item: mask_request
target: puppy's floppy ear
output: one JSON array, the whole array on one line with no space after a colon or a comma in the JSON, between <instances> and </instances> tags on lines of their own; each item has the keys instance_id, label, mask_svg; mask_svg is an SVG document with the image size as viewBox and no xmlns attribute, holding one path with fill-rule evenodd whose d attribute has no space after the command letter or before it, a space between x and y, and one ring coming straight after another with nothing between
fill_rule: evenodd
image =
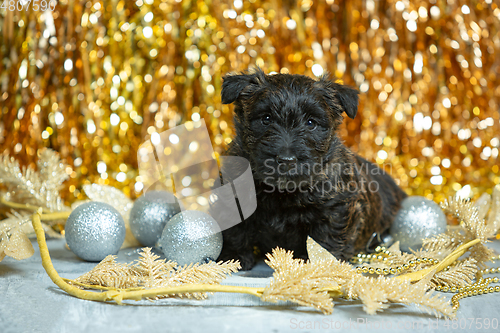
<instances>
[{"instance_id":1,"label":"puppy's floppy ear","mask_svg":"<svg viewBox=\"0 0 500 333\"><path fill-rule=\"evenodd\" d=\"M358 91L354 88L334 82L330 78L329 74L324 74L317 83L322 91L325 100L330 107L338 112L342 113L343 110L349 117L353 119L356 115L358 110Z\"/></svg>"},{"instance_id":2,"label":"puppy's floppy ear","mask_svg":"<svg viewBox=\"0 0 500 333\"><path fill-rule=\"evenodd\" d=\"M358 105L359 97L358 98L359 91L354 88L349 86L343 85L336 83L333 84L336 85L336 89L338 93L337 95L346 113L350 118L354 119L357 113L358 109Z\"/></svg>"},{"instance_id":3,"label":"puppy's floppy ear","mask_svg":"<svg viewBox=\"0 0 500 333\"><path fill-rule=\"evenodd\" d=\"M228 104L232 103L238 99L242 93L244 89L251 86L255 87L262 84L266 81L264 72L259 68L257 67L253 73L230 74L223 77L223 82L221 96L221 100L223 104Z\"/></svg>"}]
</instances>

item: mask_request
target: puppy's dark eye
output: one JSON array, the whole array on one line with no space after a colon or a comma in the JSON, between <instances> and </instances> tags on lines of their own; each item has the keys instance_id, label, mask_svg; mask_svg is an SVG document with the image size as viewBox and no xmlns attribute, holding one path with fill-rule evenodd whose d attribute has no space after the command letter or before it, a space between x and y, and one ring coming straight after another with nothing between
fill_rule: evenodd
<instances>
[{"instance_id":1,"label":"puppy's dark eye","mask_svg":"<svg viewBox=\"0 0 500 333\"><path fill-rule=\"evenodd\" d=\"M306 125L310 128L308 129L315 129L317 126L317 122L315 120L311 119L309 119L306 124L308 124Z\"/></svg>"},{"instance_id":2,"label":"puppy's dark eye","mask_svg":"<svg viewBox=\"0 0 500 333\"><path fill-rule=\"evenodd\" d=\"M262 124L266 126L268 126L271 122L271 116L269 114L265 114L261 119Z\"/></svg>"}]
</instances>

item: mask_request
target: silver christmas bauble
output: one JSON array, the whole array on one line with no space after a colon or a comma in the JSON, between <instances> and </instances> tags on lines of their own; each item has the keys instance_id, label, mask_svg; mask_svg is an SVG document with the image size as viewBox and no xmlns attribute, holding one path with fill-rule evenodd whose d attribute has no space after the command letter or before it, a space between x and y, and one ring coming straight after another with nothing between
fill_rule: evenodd
<instances>
[{"instance_id":1,"label":"silver christmas bauble","mask_svg":"<svg viewBox=\"0 0 500 333\"><path fill-rule=\"evenodd\" d=\"M129 225L132 233L137 240L144 246L153 247L160 237L165 226L169 219L181 211L178 201L172 193L165 191L149 191L135 201L130 213Z\"/></svg>"},{"instance_id":2,"label":"silver christmas bauble","mask_svg":"<svg viewBox=\"0 0 500 333\"><path fill-rule=\"evenodd\" d=\"M117 254L125 238L125 223L120 213L110 205L102 202L87 202L80 205L72 211L66 222L65 231L66 242L71 251L81 258L87 261L100 261L108 255Z\"/></svg>"},{"instance_id":3,"label":"silver christmas bauble","mask_svg":"<svg viewBox=\"0 0 500 333\"><path fill-rule=\"evenodd\" d=\"M420 196L410 196L403 200L400 208L390 229L390 233L394 240L400 242L400 249L408 252L410 248L416 250L420 248L423 239L442 233L446 230L447 223L445 215L439 206L433 201Z\"/></svg>"},{"instance_id":4,"label":"silver christmas bauble","mask_svg":"<svg viewBox=\"0 0 500 333\"><path fill-rule=\"evenodd\" d=\"M209 260L215 261L218 257L222 249L222 236L218 223L209 215L200 211L190 210L186 210L176 215L168 221L158 242L157 246L164 254L167 259L174 261L181 266L192 263L203 263Z\"/></svg>"}]
</instances>

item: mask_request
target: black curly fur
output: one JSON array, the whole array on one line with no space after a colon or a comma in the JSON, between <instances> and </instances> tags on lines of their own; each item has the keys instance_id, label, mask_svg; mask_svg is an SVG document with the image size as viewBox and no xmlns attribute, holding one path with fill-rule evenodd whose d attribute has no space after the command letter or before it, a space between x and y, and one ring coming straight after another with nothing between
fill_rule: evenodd
<instances>
[{"instance_id":1,"label":"black curly fur","mask_svg":"<svg viewBox=\"0 0 500 333\"><path fill-rule=\"evenodd\" d=\"M343 119L342 112L354 119L357 113L358 93L355 89L333 82L326 76L316 81L306 76L286 74L266 75L258 68L254 73L245 73L225 76L222 89L222 100L224 104L235 103L235 115L234 122L236 136L229 146L226 155L245 157L252 166L257 196L257 209L253 215L243 222L223 232L224 244L219 260L239 259L244 270L250 269L254 264L254 247L258 247L263 254L278 246L294 252L295 257L307 258L306 239L308 235L340 259L348 259L357 250L363 248L374 232L382 233L389 228L402 200L406 195L384 171L346 148L336 134ZM296 157L296 163L284 166L275 160L279 154L288 154Z\"/></svg>"}]
</instances>

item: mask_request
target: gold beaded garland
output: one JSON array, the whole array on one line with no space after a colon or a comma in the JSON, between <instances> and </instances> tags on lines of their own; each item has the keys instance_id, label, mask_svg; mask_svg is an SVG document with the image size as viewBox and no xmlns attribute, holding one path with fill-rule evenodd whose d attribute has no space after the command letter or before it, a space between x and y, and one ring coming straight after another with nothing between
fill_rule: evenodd
<instances>
[{"instance_id":1,"label":"gold beaded garland","mask_svg":"<svg viewBox=\"0 0 500 333\"><path fill-rule=\"evenodd\" d=\"M451 300L454 311L458 309L460 305L459 300L463 298L472 296L486 294L496 292L500 292L500 285L492 286L487 286L491 283L498 283L499 279L498 277L489 278L483 279L481 274L490 274L495 273L499 270L496 268L489 268L478 271L478 280L474 283L468 286L458 288L458 293L453 296ZM436 288L436 290L443 290L441 289ZM454 292L453 289L450 291Z\"/></svg>"},{"instance_id":2,"label":"gold beaded garland","mask_svg":"<svg viewBox=\"0 0 500 333\"><path fill-rule=\"evenodd\" d=\"M451 298L452 305L454 310L458 310L460 305L459 302L462 298L491 293L500 292L500 286L487 286L491 283L499 283L499 277L487 278L485 280L482 276L486 274L493 274L500 272L500 268L490 267L492 268L486 268L477 272L477 281L467 286L457 287L443 284L435 287L436 291L456 293ZM419 258L411 260L404 264L393 267L376 268L365 265L357 267L357 273L366 273L382 275L395 275L421 264L426 264L433 265L438 263L438 260L431 258ZM382 261L385 263L392 254L383 246L378 246L375 250L376 254L359 253L351 258L351 263L378 262ZM495 259L500 259L500 255L491 256L490 260L494 262ZM447 266L444 270L449 270L451 266ZM460 261L456 261L453 265L455 265Z\"/></svg>"},{"instance_id":3,"label":"gold beaded garland","mask_svg":"<svg viewBox=\"0 0 500 333\"><path fill-rule=\"evenodd\" d=\"M376 268L365 265L357 267L357 273L366 273L382 275L394 275L400 273L416 266L420 264L426 264L433 265L438 263L439 261L435 259L431 258L419 258L414 260L410 260L408 263L392 267L380 268ZM388 257L392 255L390 251L387 250L385 246L377 246L375 250L376 254L359 253L351 258L350 262L354 264L358 264L376 262L384 262L384 264L391 264L391 262L387 263Z\"/></svg>"}]
</instances>

